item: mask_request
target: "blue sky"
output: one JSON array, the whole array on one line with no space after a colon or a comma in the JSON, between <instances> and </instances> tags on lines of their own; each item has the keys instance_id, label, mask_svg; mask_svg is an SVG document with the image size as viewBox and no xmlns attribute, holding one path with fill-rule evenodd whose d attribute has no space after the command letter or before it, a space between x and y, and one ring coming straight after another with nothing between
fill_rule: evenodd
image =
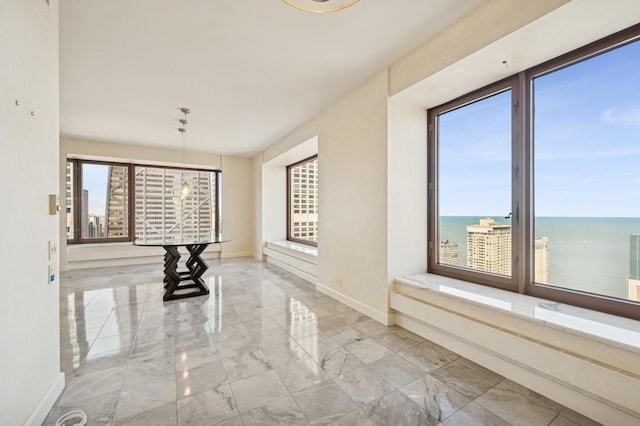
<instances>
[{"instance_id":1,"label":"blue sky","mask_svg":"<svg viewBox=\"0 0 640 426\"><path fill-rule=\"evenodd\" d=\"M535 117L534 138L535 198L536 216L640 217L640 41L592 59L539 78L534 81ZM440 215L482 216L500 216L510 212L510 143L510 91L443 115L440 119Z\"/></svg>"},{"instance_id":2,"label":"blue sky","mask_svg":"<svg viewBox=\"0 0 640 426\"><path fill-rule=\"evenodd\" d=\"M89 213L92 213L98 216L104 216L105 214L108 166L104 165L84 164L82 172L83 172L83 189L89 190Z\"/></svg>"}]
</instances>

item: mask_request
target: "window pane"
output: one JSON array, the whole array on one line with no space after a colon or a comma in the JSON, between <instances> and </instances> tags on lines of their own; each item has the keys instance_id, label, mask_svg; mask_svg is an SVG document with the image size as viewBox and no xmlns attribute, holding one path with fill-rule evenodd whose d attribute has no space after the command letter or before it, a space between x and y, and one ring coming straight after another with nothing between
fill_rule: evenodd
<instances>
[{"instance_id":1,"label":"window pane","mask_svg":"<svg viewBox=\"0 0 640 426\"><path fill-rule=\"evenodd\" d=\"M135 195L136 238L148 242L155 240L162 242L177 242L210 237L211 233L216 231L215 227L216 185L216 172L210 172L136 166L135 171ZM186 181L188 188L188 193L184 196L183 185Z\"/></svg>"},{"instance_id":2,"label":"window pane","mask_svg":"<svg viewBox=\"0 0 640 426\"><path fill-rule=\"evenodd\" d=\"M67 160L66 167L66 202L65 206L66 210L66 236L67 240L73 240L75 235L74 228L74 185L75 183L73 178L74 174L74 163Z\"/></svg>"},{"instance_id":3,"label":"window pane","mask_svg":"<svg viewBox=\"0 0 640 426\"><path fill-rule=\"evenodd\" d=\"M317 213L318 203L318 158L309 161L289 168L289 194L290 198L289 203L290 216L289 234L290 238L298 239L313 242L317 242L318 236L318 217Z\"/></svg>"},{"instance_id":4,"label":"window pane","mask_svg":"<svg viewBox=\"0 0 640 426\"><path fill-rule=\"evenodd\" d=\"M507 276L511 276L511 230L510 219L506 218L511 208L511 91L508 90L451 111L439 115L437 119L438 197L438 263Z\"/></svg>"},{"instance_id":5,"label":"window pane","mask_svg":"<svg viewBox=\"0 0 640 426\"><path fill-rule=\"evenodd\" d=\"M640 76L640 42L635 42L598 56L534 79L533 88L534 115L535 255L535 282L619 298L639 299L636 289L639 284L637 240L640 230ZM541 273L548 263L548 274Z\"/></svg>"},{"instance_id":6,"label":"window pane","mask_svg":"<svg viewBox=\"0 0 640 426\"><path fill-rule=\"evenodd\" d=\"M81 218L81 235L83 239L116 238L128 238L128 168L124 166L115 166L99 164L82 163L82 188L81 203L82 207Z\"/></svg>"}]
</instances>

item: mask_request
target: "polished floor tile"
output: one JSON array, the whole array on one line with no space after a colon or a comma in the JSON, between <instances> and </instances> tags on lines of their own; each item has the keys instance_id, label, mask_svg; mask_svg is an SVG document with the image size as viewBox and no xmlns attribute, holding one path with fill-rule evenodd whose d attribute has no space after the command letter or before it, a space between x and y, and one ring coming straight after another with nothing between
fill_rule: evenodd
<instances>
[{"instance_id":1,"label":"polished floor tile","mask_svg":"<svg viewBox=\"0 0 640 426\"><path fill-rule=\"evenodd\" d=\"M66 387L44 423L48 426L69 410L85 410L91 425L215 425L238 426L261 425L539 425L596 425L591 420L418 336L398 327L387 327L315 290L312 284L285 271L251 259L214 260L204 277L212 293L206 296L163 302L161 265L147 265L62 272L60 294L61 368L66 378Z\"/></svg>"}]
</instances>

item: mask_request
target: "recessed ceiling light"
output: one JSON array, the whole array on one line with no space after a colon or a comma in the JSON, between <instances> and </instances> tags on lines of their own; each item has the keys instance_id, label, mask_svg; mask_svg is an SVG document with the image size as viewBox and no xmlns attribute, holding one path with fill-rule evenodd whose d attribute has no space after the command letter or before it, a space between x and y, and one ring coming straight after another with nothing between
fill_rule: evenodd
<instances>
[{"instance_id":1,"label":"recessed ceiling light","mask_svg":"<svg viewBox=\"0 0 640 426\"><path fill-rule=\"evenodd\" d=\"M281 0L291 6L298 9L310 12L321 13L332 12L342 10L351 6L358 2L360 0Z\"/></svg>"}]
</instances>

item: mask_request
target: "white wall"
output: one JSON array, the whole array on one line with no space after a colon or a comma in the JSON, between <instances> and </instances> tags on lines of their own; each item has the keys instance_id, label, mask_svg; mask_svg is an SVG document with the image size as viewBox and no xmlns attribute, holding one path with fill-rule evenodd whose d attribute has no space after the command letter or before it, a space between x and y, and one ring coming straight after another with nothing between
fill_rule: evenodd
<instances>
[{"instance_id":1,"label":"white wall","mask_svg":"<svg viewBox=\"0 0 640 426\"><path fill-rule=\"evenodd\" d=\"M222 210L221 227L224 235L233 239L229 242L222 244L222 257L232 257L251 256L253 252L253 240L254 232L252 195L253 197L252 166L251 159L238 157L222 156Z\"/></svg>"},{"instance_id":2,"label":"white wall","mask_svg":"<svg viewBox=\"0 0 640 426\"><path fill-rule=\"evenodd\" d=\"M536 1L491 0L408 55L370 78L357 88L254 158L254 173L260 173L258 165L293 149L312 134L318 135L320 209L319 214L318 274L320 289L382 322L395 320L389 311L388 292L393 278L426 271L427 259L427 140L426 109L445 102L632 25L640 21L640 2L633 0L610 2L571 0L544 0ZM256 220L262 230L255 240L257 248L277 230L270 213L262 211ZM262 206L273 189L263 172L261 198ZM542 387L538 391L554 396L549 390ZM445 332L455 335L456 330L445 327ZM599 381L601 377L593 376L587 380ZM587 407L575 405L582 410Z\"/></svg>"},{"instance_id":3,"label":"white wall","mask_svg":"<svg viewBox=\"0 0 640 426\"><path fill-rule=\"evenodd\" d=\"M0 158L0 221L3 225L2 240L0 244L0 268L2 272L0 306L0 366L0 422L7 425L40 424L64 386L64 375L60 372L59 349L59 293L58 280L48 285L48 240L59 241L58 225L59 215L48 215L48 194L58 194L58 142L59 120L58 65L58 17L57 2L52 0L50 8L44 0L3 0L0 4Z\"/></svg>"},{"instance_id":4,"label":"white wall","mask_svg":"<svg viewBox=\"0 0 640 426\"><path fill-rule=\"evenodd\" d=\"M333 295L345 299L379 320L386 322L388 285L387 276L387 105L387 72L383 71L368 79L363 85L256 157L254 161L254 172L259 172L257 163L262 162L261 217L257 219L262 231L257 237L257 250L265 242L285 237L285 170L275 160L294 151L317 135L317 148L319 163L319 201L318 278L321 288Z\"/></svg>"},{"instance_id":5,"label":"white wall","mask_svg":"<svg viewBox=\"0 0 640 426\"><path fill-rule=\"evenodd\" d=\"M392 284L396 277L420 273L427 271L427 125L426 109L396 101L389 101L388 168L388 198L387 202L388 216L388 284Z\"/></svg>"}]
</instances>

